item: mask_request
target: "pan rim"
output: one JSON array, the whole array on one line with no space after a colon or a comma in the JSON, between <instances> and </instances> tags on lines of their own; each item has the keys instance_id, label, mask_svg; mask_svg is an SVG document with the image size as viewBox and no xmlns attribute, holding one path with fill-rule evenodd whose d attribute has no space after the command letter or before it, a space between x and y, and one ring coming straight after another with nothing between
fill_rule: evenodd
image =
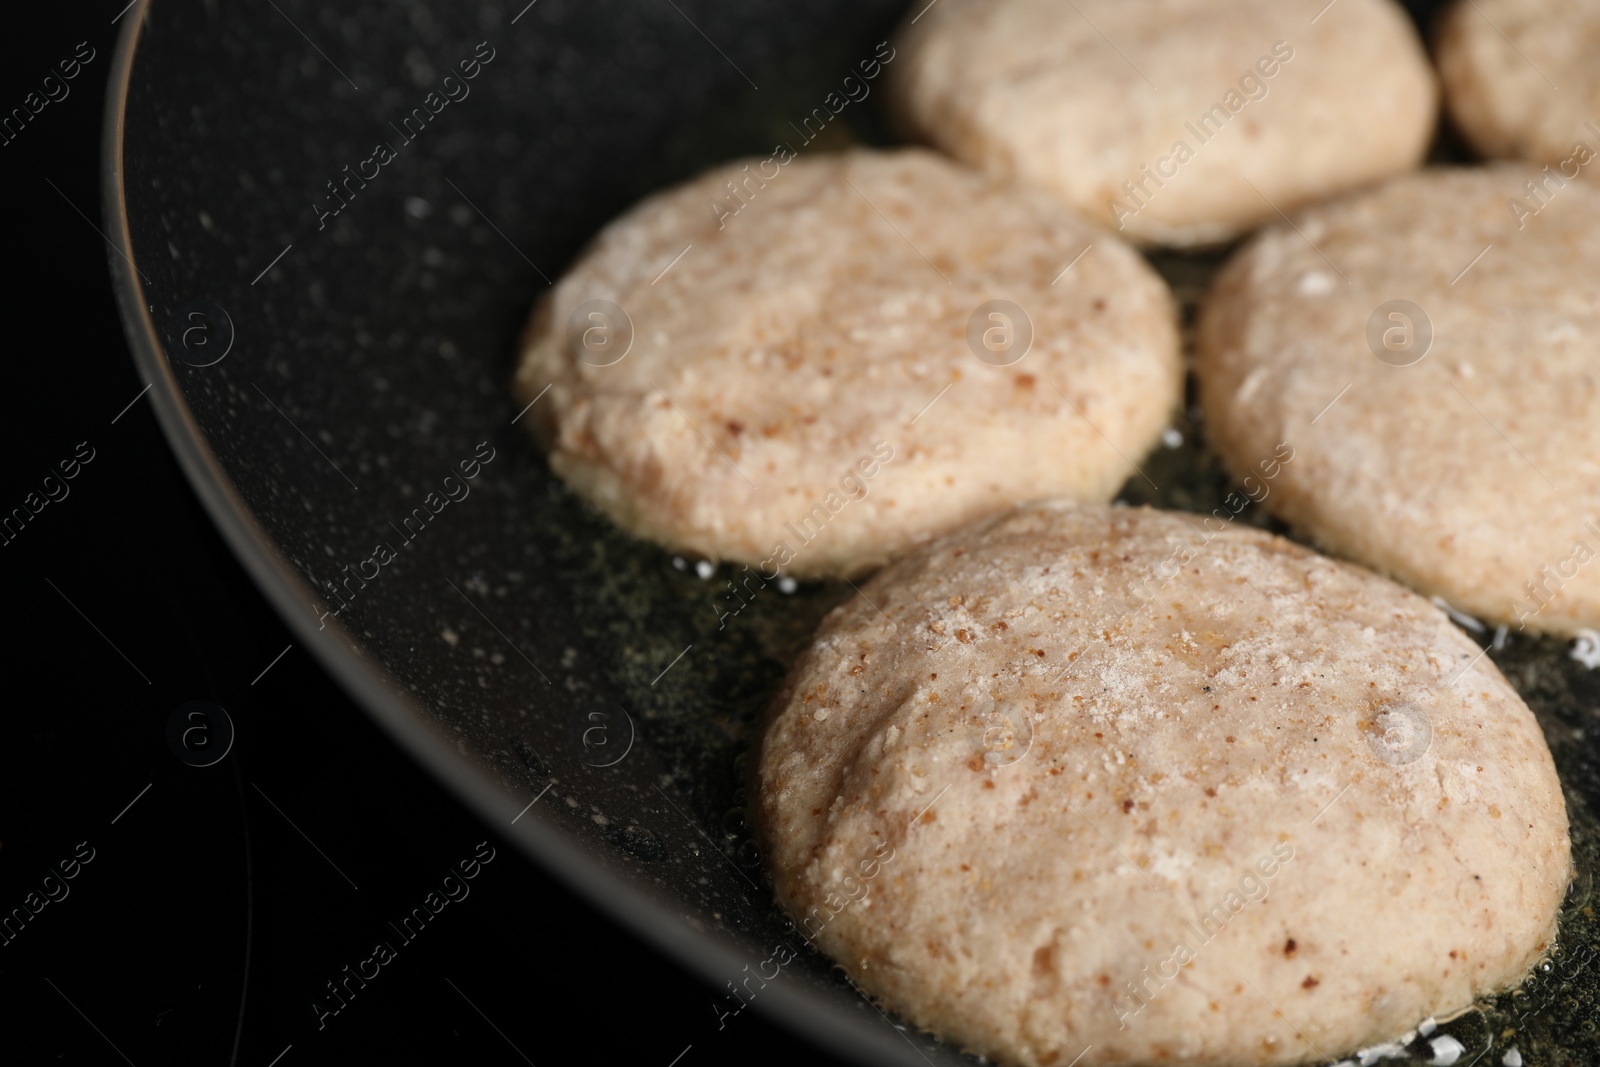
<instances>
[{"instance_id":1,"label":"pan rim","mask_svg":"<svg viewBox=\"0 0 1600 1067\"><path fill-rule=\"evenodd\" d=\"M343 643L321 639L303 607L313 592L282 555L226 473L193 416L166 357L135 263L122 169L128 101L135 59L151 0L138 0L119 31L108 79L100 151L101 214L110 247L107 259L115 299L136 372L149 384L150 399L161 431L187 482L236 559L297 640L380 729L464 805L542 869L643 941L714 986L751 962L717 935L696 930L682 916L589 857L565 833L534 818L512 823L519 804L479 774L404 693L387 682L369 657L359 656ZM887 1062L912 1067L930 1062L909 1036L892 1025L879 1027L842 1010L813 985L789 982L772 984L758 1007L765 1016L834 1052L863 1064ZM340 627L350 647L358 642Z\"/></svg>"}]
</instances>

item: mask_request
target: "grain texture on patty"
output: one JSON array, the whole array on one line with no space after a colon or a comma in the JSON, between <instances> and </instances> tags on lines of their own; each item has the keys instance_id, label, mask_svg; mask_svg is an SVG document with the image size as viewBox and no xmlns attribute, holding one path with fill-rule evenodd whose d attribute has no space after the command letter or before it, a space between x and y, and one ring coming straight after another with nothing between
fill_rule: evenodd
<instances>
[{"instance_id":1,"label":"grain texture on patty","mask_svg":"<svg viewBox=\"0 0 1600 1067\"><path fill-rule=\"evenodd\" d=\"M1600 4L1590 0L1458 0L1439 21L1436 51L1447 111L1470 144L1487 156L1529 160L1550 165L1556 180L1543 180L1552 189L1576 176L1592 177L1600 140L1600 64L1596 61L1595 42L1600 39Z\"/></svg>"},{"instance_id":2,"label":"grain texture on patty","mask_svg":"<svg viewBox=\"0 0 1600 1067\"><path fill-rule=\"evenodd\" d=\"M1036 503L979 524L893 564L827 618L778 695L757 762L756 822L783 908L859 985L921 1026L1003 1063L1065 1067L1091 1045L1093 1064L1295 1065L1388 1038L1518 980L1549 946L1571 866L1563 795L1537 722L1492 663L1437 608L1395 583L1263 532L1152 510Z\"/></svg>"},{"instance_id":3,"label":"grain texture on patty","mask_svg":"<svg viewBox=\"0 0 1600 1067\"><path fill-rule=\"evenodd\" d=\"M1021 500L1055 496L1108 500L1156 440L1181 396L1182 371L1172 298L1163 281L1135 251L1045 194L1013 188L921 149L737 161L644 201L607 226L536 310L514 384L556 472L630 531L680 550L803 576L859 575L904 548Z\"/></svg>"},{"instance_id":4,"label":"grain texture on patty","mask_svg":"<svg viewBox=\"0 0 1600 1067\"><path fill-rule=\"evenodd\" d=\"M1479 169L1437 169L1411 175L1265 231L1222 269L1206 299L1198 328L1195 371L1210 440L1235 472L1246 471L1283 439L1298 451L1263 503L1332 552L1355 559L1483 619L1534 632L1566 634L1600 623L1600 291L1600 189L1574 182L1532 210L1519 209L1533 167L1509 164Z\"/></svg>"},{"instance_id":5,"label":"grain texture on patty","mask_svg":"<svg viewBox=\"0 0 1600 1067\"><path fill-rule=\"evenodd\" d=\"M1438 94L1426 55L1405 11L1390 0L1344 0L1323 10L1274 0L941 0L916 15L895 41L899 54L887 69L896 109L910 133L978 167L1053 191L1071 205L1145 243L1182 246L1222 242L1306 203L1415 167L1426 151L1436 120Z\"/></svg>"}]
</instances>

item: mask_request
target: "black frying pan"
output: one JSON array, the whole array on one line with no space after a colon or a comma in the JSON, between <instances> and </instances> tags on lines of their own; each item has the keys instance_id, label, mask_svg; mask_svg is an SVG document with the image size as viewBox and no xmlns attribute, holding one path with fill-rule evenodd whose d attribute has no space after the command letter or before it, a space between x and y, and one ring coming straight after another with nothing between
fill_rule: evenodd
<instances>
[{"instance_id":1,"label":"black frying pan","mask_svg":"<svg viewBox=\"0 0 1600 1067\"><path fill-rule=\"evenodd\" d=\"M816 620L850 590L821 584L763 598L726 620L726 579L622 534L553 479L520 424L507 387L516 338L533 302L598 227L643 194L739 154L769 155L904 15L897 0L815 0L805 5L697 0L512 0L508 3L218 4L211 0L144 0L125 22L108 101L105 203L120 303L137 362L170 443L218 527L301 640L390 733L491 823L614 915L730 992L727 1012L748 1001L865 1063L962 1062L961 1053L872 1009L778 912L743 821L743 761L764 702ZM1529 988L1444 1027L1487 1064L1516 1044L1527 1063L1600 1063L1588 951L1595 833L1584 799L1600 798L1600 777L1580 732L1600 704L1600 687L1555 641L1518 640L1494 657L1542 717L1569 790L1581 867L1555 969ZM1184 447L1156 455L1159 496L1130 483L1123 499L1210 511L1227 482L1187 421ZM850 108L806 151L886 139L878 95ZM1216 258L1170 256L1157 261L1190 307Z\"/></svg>"}]
</instances>

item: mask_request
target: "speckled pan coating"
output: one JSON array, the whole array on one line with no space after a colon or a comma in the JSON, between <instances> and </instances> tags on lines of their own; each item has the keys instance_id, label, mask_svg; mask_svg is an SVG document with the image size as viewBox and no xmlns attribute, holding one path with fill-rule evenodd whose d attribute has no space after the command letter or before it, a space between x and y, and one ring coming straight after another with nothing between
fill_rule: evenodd
<instances>
[{"instance_id":1,"label":"speckled pan coating","mask_svg":"<svg viewBox=\"0 0 1600 1067\"><path fill-rule=\"evenodd\" d=\"M1384 1039L1518 979L1550 944L1570 865L1566 810L1549 751L1532 714L1495 668L1438 609L1395 583L1262 532L1229 527L1208 533L1196 516L1150 509L1030 505L952 536L890 567L827 618L777 697L758 765L757 822L784 908L860 985L923 1026L1004 1063L1065 1066L1089 1044L1096 1064L1292 1064Z\"/></svg>"}]
</instances>

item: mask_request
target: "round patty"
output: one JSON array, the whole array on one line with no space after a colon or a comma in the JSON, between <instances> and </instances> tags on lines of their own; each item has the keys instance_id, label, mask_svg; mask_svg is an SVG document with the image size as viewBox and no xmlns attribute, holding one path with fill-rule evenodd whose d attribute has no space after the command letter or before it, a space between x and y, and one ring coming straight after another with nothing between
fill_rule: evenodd
<instances>
[{"instance_id":1,"label":"round patty","mask_svg":"<svg viewBox=\"0 0 1600 1067\"><path fill-rule=\"evenodd\" d=\"M1054 496L1106 501L1161 432L1181 395L1182 371L1172 298L1163 281L1136 252L1045 194L1016 190L924 150L840 154L738 161L649 198L606 227L537 309L514 385L557 473L631 532L683 551L800 576L860 575L907 546L1023 500Z\"/></svg>"},{"instance_id":2,"label":"round patty","mask_svg":"<svg viewBox=\"0 0 1600 1067\"><path fill-rule=\"evenodd\" d=\"M1068 203L1140 241L1179 246L1221 242L1308 202L1414 167L1426 151L1436 119L1437 93L1431 68L1406 13L1390 0L1343 0L1322 12L1274 0L940 0L905 25L888 71L895 107L911 133L974 165L1054 191Z\"/></svg>"},{"instance_id":3,"label":"round patty","mask_svg":"<svg viewBox=\"0 0 1600 1067\"><path fill-rule=\"evenodd\" d=\"M1591 170L1600 144L1600 66L1593 44L1600 36L1600 4L1590 0L1460 0L1440 19L1436 49L1448 113L1473 147L1488 156L1531 160L1552 165L1552 170L1569 180Z\"/></svg>"},{"instance_id":4,"label":"round patty","mask_svg":"<svg viewBox=\"0 0 1600 1067\"><path fill-rule=\"evenodd\" d=\"M1550 755L1535 718L1493 665L1435 606L1390 581L1262 532L1175 512L1051 503L1027 505L942 540L892 565L826 619L778 694L758 758L755 820L781 903L805 937L839 962L860 986L923 1027L1003 1063L1065 1067L1090 1046L1089 1063L1286 1064L1314 1061L1381 1040L1519 979L1549 945L1570 872L1566 809Z\"/></svg>"},{"instance_id":5,"label":"round patty","mask_svg":"<svg viewBox=\"0 0 1600 1067\"><path fill-rule=\"evenodd\" d=\"M1264 233L1223 268L1201 312L1195 368L1210 440L1237 473L1249 470L1281 440L1291 441L1299 456L1273 485L1263 504L1334 552L1356 559L1482 618L1533 631L1570 634L1600 619L1600 459L1600 192L1579 182L1554 191L1541 204L1525 191L1539 173L1523 165L1441 170L1409 176Z\"/></svg>"}]
</instances>

